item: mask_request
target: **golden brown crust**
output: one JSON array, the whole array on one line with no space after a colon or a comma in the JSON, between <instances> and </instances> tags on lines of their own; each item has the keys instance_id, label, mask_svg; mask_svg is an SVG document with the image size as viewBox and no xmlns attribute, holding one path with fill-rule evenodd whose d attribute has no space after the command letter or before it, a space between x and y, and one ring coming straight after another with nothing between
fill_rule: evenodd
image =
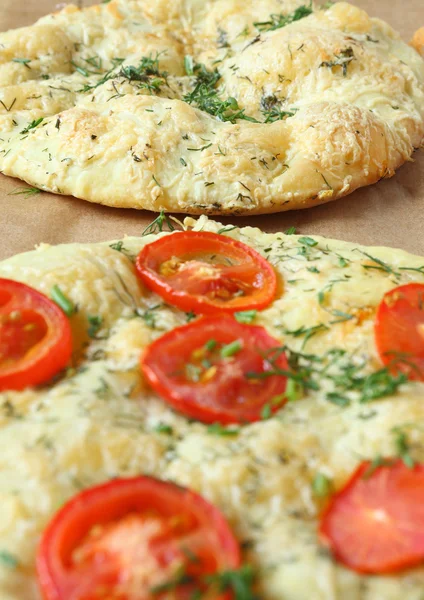
<instances>
[{"instance_id":1,"label":"golden brown crust","mask_svg":"<svg viewBox=\"0 0 424 600\"><path fill-rule=\"evenodd\" d=\"M424 26L416 31L411 41L411 45L423 56L424 56Z\"/></svg>"}]
</instances>

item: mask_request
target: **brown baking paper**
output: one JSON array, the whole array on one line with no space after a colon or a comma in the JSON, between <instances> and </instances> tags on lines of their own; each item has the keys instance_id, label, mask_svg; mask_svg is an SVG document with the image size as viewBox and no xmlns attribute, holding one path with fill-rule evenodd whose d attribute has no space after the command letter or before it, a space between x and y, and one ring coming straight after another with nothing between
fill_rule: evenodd
<instances>
[{"instance_id":1,"label":"brown baking paper","mask_svg":"<svg viewBox=\"0 0 424 600\"><path fill-rule=\"evenodd\" d=\"M293 211L270 216L218 219L228 223L257 226L268 232L284 230L293 225L303 234L317 234L368 245L384 245L402 248L424 256L424 150L415 153L414 160L403 166L393 178L359 190L345 198L326 205L300 211ZM27 186L19 181L0 175L0 259L16 253L32 249L38 243L90 242L120 238L125 234L138 236L155 215L146 211L108 208L72 198L43 193L27 198L23 195L12 195L17 188ZM350 0L371 14L387 21L409 42L415 30L424 25L424 0ZM0 31L33 23L38 18L64 5L52 0L0 0ZM76 0L77 6L87 6L96 2L88 0Z\"/></svg>"}]
</instances>

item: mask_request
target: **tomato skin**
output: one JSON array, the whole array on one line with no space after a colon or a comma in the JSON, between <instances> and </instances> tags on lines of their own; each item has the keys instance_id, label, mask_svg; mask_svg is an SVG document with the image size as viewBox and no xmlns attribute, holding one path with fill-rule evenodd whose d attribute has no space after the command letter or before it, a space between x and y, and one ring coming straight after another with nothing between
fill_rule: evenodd
<instances>
[{"instance_id":1,"label":"tomato skin","mask_svg":"<svg viewBox=\"0 0 424 600\"><path fill-rule=\"evenodd\" d=\"M393 573L422 564L424 556L424 464L409 468L401 459L386 459L383 465L374 468L371 462L365 461L360 464L346 484L331 498L321 517L319 531L323 543L330 549L337 560L356 572L366 574L378 574Z\"/></svg>"},{"instance_id":2,"label":"tomato skin","mask_svg":"<svg viewBox=\"0 0 424 600\"><path fill-rule=\"evenodd\" d=\"M390 366L393 371L406 373L409 379L424 381L424 284L418 283L410 283L395 288L386 293L377 310L374 332L377 349L383 364Z\"/></svg>"},{"instance_id":3,"label":"tomato skin","mask_svg":"<svg viewBox=\"0 0 424 600\"><path fill-rule=\"evenodd\" d=\"M268 404L271 413L276 412L284 405L285 399L273 405L271 399L285 394L287 378L281 375L267 376L262 379L246 378L246 373L260 373L271 370L271 366L265 359L263 354L280 346L279 341L271 337L263 327L240 324L230 315L222 314L214 316L206 316L188 324L170 331L151 344L146 350L141 360L142 372L155 391L176 410L189 417L208 423L218 422L222 424L255 422L261 419L264 406ZM238 340L243 343L243 347L230 362L221 359L212 367L217 369L213 378L202 383L194 383L176 378L174 374L182 372L190 361L190 357L206 344L210 339L225 345ZM289 369L284 353L280 352L275 361L275 366L287 373Z\"/></svg>"},{"instance_id":4,"label":"tomato skin","mask_svg":"<svg viewBox=\"0 0 424 600\"><path fill-rule=\"evenodd\" d=\"M47 382L70 363L72 351L72 334L69 320L60 308L52 301L43 294L25 284L12 280L0 279L0 391L13 390L21 390L29 386L35 386ZM39 336L33 334L33 340L27 330L28 326ZM13 315L21 315L16 319L12 319Z\"/></svg>"},{"instance_id":5,"label":"tomato skin","mask_svg":"<svg viewBox=\"0 0 424 600\"><path fill-rule=\"evenodd\" d=\"M44 600L96 600L105 597L95 592L97 570L99 570L98 581L119 582L119 571L107 574L101 572L101 562L94 562L78 573L72 560L72 553L87 533L93 527L121 520L127 513L138 511L148 514L153 511L157 511L166 518L171 518L186 514L205 536L207 549L216 561L215 569L207 570L204 574L212 574L216 571L239 568L241 564L240 548L225 519L218 509L194 492L171 483L145 476L124 479L115 479L86 490L76 495L61 508L45 529L38 548L36 563L39 586ZM116 596L112 589L112 595L120 600L144 600L148 598L162 598L161 594L153 595L144 589L139 589L140 593L128 595L124 592ZM215 600L231 600L231 594L223 593ZM189 596L176 594L175 599L189 600Z\"/></svg>"},{"instance_id":6,"label":"tomato skin","mask_svg":"<svg viewBox=\"0 0 424 600\"><path fill-rule=\"evenodd\" d=\"M273 267L257 252L245 244L225 236L210 232L183 231L164 236L145 246L138 255L136 262L137 273L146 286L162 297L166 302L187 312L192 311L198 314L209 314L219 312L232 312L254 309L260 310L269 305L275 296L277 288L277 278ZM161 266L176 257L188 258L182 269L166 275L160 273ZM201 260L204 254L218 255L226 259L236 260L237 264L230 266L220 263L217 267ZM245 285L246 294L238 295Z\"/></svg>"}]
</instances>

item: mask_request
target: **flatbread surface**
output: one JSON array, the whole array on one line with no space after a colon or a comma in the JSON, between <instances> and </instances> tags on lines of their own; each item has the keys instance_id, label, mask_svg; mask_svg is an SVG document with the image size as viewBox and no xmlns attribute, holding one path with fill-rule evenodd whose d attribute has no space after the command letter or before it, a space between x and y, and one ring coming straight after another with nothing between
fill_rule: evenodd
<instances>
[{"instance_id":1,"label":"flatbread surface","mask_svg":"<svg viewBox=\"0 0 424 600\"><path fill-rule=\"evenodd\" d=\"M149 474L196 490L224 511L244 549L244 557L259 571L259 598L267 600L421 600L424 583L424 567L392 576L361 576L338 565L317 541L317 518L323 503L313 493L313 482L318 472L327 476L337 490L361 460L396 454L396 434L404 433L415 460L424 462L424 382L411 382L389 389L377 400L361 401L361 391L344 387L343 380L353 367L358 378L381 370L373 336L374 313L385 292L398 285L414 281L424 283L424 258L385 248L367 248L318 237L263 233L258 229L223 226L202 216L198 221L186 220L186 227L222 233L254 247L274 265L280 280L280 292L271 306L257 315L255 321L290 349L317 358L326 374L317 378L319 388L286 405L270 419L241 427L236 436L223 436L174 412L148 388L140 373L139 362L142 349L165 332L187 322L191 316L169 306L138 283L133 260L142 247L156 238L152 235L99 244L42 245L35 251L17 256L0 263L0 277L19 280L49 295L56 284L78 309L71 319L74 342L74 365L62 377L42 388L0 394L0 597L4 600L39 600L34 577L34 552L41 532L56 510L80 490L115 477ZM87 334L94 317L99 326L92 337ZM332 393L345 401L328 401Z\"/></svg>"},{"instance_id":2,"label":"flatbread surface","mask_svg":"<svg viewBox=\"0 0 424 600\"><path fill-rule=\"evenodd\" d=\"M343 1L327 9L315 9L294 0L185 0L171 1L116 0L79 11L74 5L43 18L32 26L0 34L0 171L18 177L39 188L111 206L210 214L259 214L307 207L333 200L394 173L422 143L424 135L424 62L417 51L403 42L390 26Z\"/></svg>"}]
</instances>

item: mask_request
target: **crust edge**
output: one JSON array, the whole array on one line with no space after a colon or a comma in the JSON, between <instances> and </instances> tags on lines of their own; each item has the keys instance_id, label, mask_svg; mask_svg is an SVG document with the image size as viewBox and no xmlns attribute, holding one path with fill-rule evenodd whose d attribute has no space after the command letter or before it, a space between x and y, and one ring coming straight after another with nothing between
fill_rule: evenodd
<instances>
[{"instance_id":1,"label":"crust edge","mask_svg":"<svg viewBox=\"0 0 424 600\"><path fill-rule=\"evenodd\" d=\"M419 28L414 34L412 39L410 43L411 46L416 49L419 54L424 57L424 27Z\"/></svg>"}]
</instances>

